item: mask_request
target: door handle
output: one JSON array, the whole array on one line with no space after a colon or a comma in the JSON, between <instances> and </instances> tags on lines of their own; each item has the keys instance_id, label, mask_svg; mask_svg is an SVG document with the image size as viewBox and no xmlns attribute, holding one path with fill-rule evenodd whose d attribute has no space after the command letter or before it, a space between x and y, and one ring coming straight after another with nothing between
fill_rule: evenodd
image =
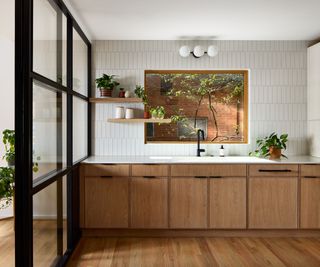
<instances>
[{"instance_id":1,"label":"door handle","mask_svg":"<svg viewBox=\"0 0 320 267\"><path fill-rule=\"evenodd\" d=\"M263 169L259 169L259 172L291 172L291 170L290 169L278 170L273 170Z\"/></svg>"},{"instance_id":2,"label":"door handle","mask_svg":"<svg viewBox=\"0 0 320 267\"><path fill-rule=\"evenodd\" d=\"M153 179L157 177L155 176L143 176L143 178L149 179Z\"/></svg>"},{"instance_id":3,"label":"door handle","mask_svg":"<svg viewBox=\"0 0 320 267\"><path fill-rule=\"evenodd\" d=\"M201 179L205 179L209 177L205 176L195 176L195 178Z\"/></svg>"}]
</instances>

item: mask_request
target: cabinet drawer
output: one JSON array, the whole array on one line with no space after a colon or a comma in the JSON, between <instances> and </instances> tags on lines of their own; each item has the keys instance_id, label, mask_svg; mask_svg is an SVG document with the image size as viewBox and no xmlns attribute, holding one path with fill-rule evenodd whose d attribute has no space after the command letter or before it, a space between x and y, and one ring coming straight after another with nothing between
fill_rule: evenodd
<instances>
[{"instance_id":1,"label":"cabinet drawer","mask_svg":"<svg viewBox=\"0 0 320 267\"><path fill-rule=\"evenodd\" d=\"M141 164L137 165L132 165L132 176L154 176L167 177L168 175L168 165L149 164Z\"/></svg>"},{"instance_id":2,"label":"cabinet drawer","mask_svg":"<svg viewBox=\"0 0 320 267\"><path fill-rule=\"evenodd\" d=\"M320 165L316 165L317 164L313 165L301 165L301 176L305 177L308 176L320 177Z\"/></svg>"},{"instance_id":3,"label":"cabinet drawer","mask_svg":"<svg viewBox=\"0 0 320 267\"><path fill-rule=\"evenodd\" d=\"M129 165L85 165L84 170L84 175L87 176L97 177L98 176L113 176L122 177L120 176L128 177L129 175Z\"/></svg>"},{"instance_id":4,"label":"cabinet drawer","mask_svg":"<svg viewBox=\"0 0 320 267\"><path fill-rule=\"evenodd\" d=\"M181 165L172 165L171 168L171 176L180 176L184 177L197 176L208 176L206 177L213 176L246 176L246 165L242 164L243 165L235 164L217 164L211 165L207 164L187 165L183 164Z\"/></svg>"},{"instance_id":5,"label":"cabinet drawer","mask_svg":"<svg viewBox=\"0 0 320 267\"><path fill-rule=\"evenodd\" d=\"M250 165L249 168L249 176L272 177L276 176L279 177L293 177L298 176L299 171L298 170L298 165L278 164L279 165L273 164L258 164L256 165Z\"/></svg>"}]
</instances>

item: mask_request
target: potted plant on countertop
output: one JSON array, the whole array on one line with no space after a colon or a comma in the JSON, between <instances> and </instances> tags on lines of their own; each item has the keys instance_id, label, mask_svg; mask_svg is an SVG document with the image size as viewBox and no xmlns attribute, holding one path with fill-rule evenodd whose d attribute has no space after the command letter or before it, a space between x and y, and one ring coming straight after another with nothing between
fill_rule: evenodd
<instances>
[{"instance_id":1,"label":"potted plant on countertop","mask_svg":"<svg viewBox=\"0 0 320 267\"><path fill-rule=\"evenodd\" d=\"M280 159L282 155L283 157L288 158L283 154L282 153L282 149L286 150L286 144L288 140L288 134L284 134L280 135L280 137L275 133L274 132L268 136L264 137L263 139L259 139L256 141L258 148L254 152L250 152L249 154L250 156L263 157L268 157L268 155L270 159Z\"/></svg>"},{"instance_id":2,"label":"potted plant on countertop","mask_svg":"<svg viewBox=\"0 0 320 267\"><path fill-rule=\"evenodd\" d=\"M111 75L103 74L102 77L98 78L95 80L98 88L100 89L100 96L103 97L112 97L112 92L114 88L120 84L120 83L115 80L116 75Z\"/></svg>"},{"instance_id":3,"label":"potted plant on countertop","mask_svg":"<svg viewBox=\"0 0 320 267\"><path fill-rule=\"evenodd\" d=\"M144 119L148 119L150 118L150 114L149 109L147 98L144 87L140 85L136 85L136 87L134 91L135 95L139 98L141 98L144 105L145 105L144 114Z\"/></svg>"},{"instance_id":4,"label":"potted plant on countertop","mask_svg":"<svg viewBox=\"0 0 320 267\"><path fill-rule=\"evenodd\" d=\"M150 111L151 115L153 119L164 119L165 114L165 110L163 106L158 106L155 108L151 108Z\"/></svg>"}]
</instances>

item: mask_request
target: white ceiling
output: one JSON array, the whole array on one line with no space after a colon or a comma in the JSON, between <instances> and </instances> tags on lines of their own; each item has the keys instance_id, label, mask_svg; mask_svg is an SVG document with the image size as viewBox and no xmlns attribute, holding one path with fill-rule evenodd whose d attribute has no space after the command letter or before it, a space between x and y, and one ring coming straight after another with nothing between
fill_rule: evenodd
<instances>
[{"instance_id":1,"label":"white ceiling","mask_svg":"<svg viewBox=\"0 0 320 267\"><path fill-rule=\"evenodd\" d=\"M105 40L159 40L184 39L267 40L312 40L320 37L320 0L68 0L92 35L92 39Z\"/></svg>"}]
</instances>

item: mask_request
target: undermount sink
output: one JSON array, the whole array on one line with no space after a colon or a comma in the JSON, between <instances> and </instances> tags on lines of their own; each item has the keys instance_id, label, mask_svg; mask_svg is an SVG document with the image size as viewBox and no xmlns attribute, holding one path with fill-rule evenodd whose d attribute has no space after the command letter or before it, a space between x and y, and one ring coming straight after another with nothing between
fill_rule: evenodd
<instances>
[{"instance_id":1,"label":"undermount sink","mask_svg":"<svg viewBox=\"0 0 320 267\"><path fill-rule=\"evenodd\" d=\"M217 162L226 163L237 163L241 162L258 163L268 162L270 160L266 159L263 159L255 157L243 156L230 156L222 157L204 156L200 157L192 156L150 156L151 161L152 160L162 160L169 161L175 163L185 162L186 163L190 162L191 163L213 163Z\"/></svg>"}]
</instances>

